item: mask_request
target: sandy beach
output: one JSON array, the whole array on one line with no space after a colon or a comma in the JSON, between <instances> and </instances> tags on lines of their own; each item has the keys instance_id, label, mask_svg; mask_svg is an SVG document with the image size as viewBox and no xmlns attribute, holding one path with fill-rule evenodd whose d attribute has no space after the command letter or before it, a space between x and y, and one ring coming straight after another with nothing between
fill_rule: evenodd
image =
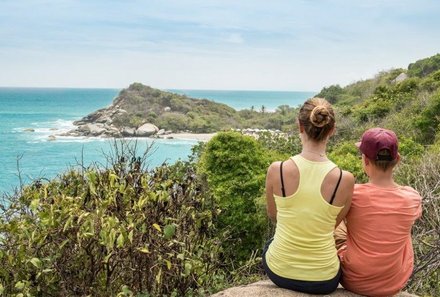
<instances>
[{"instance_id":1,"label":"sandy beach","mask_svg":"<svg viewBox=\"0 0 440 297\"><path fill-rule=\"evenodd\" d=\"M191 140L196 140L206 142L210 140L216 133L170 133L172 134L162 135L161 134L161 138L169 138L169 137L174 139Z\"/></svg>"}]
</instances>

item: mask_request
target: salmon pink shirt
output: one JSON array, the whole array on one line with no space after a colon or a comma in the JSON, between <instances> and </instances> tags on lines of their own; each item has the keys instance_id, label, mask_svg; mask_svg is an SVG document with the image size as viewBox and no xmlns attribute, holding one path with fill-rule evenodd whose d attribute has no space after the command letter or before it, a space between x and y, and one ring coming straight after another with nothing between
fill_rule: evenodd
<instances>
[{"instance_id":1,"label":"salmon pink shirt","mask_svg":"<svg viewBox=\"0 0 440 297\"><path fill-rule=\"evenodd\" d=\"M414 258L411 236L411 229L416 219L421 216L421 198L418 192L407 186L398 186L390 188L384 188L369 183L355 185L351 207L347 217L347 239L346 246L339 250L341 260L343 275L341 282L345 288L358 294L370 296L391 296L399 292L405 285L413 270Z\"/></svg>"}]
</instances>

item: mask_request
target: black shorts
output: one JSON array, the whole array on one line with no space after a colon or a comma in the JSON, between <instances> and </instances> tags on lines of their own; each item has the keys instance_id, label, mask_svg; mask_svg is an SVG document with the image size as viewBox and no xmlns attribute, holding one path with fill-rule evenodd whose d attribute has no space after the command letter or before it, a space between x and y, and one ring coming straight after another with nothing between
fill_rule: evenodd
<instances>
[{"instance_id":1,"label":"black shorts","mask_svg":"<svg viewBox=\"0 0 440 297\"><path fill-rule=\"evenodd\" d=\"M267 242L263 252L262 258L263 264L264 269L270 280L279 287L300 292L312 294L329 294L337 289L342 272L341 267L335 277L329 280L321 281L306 281L291 279L279 276L270 270L265 259L267 250L269 246L273 239L273 238Z\"/></svg>"}]
</instances>

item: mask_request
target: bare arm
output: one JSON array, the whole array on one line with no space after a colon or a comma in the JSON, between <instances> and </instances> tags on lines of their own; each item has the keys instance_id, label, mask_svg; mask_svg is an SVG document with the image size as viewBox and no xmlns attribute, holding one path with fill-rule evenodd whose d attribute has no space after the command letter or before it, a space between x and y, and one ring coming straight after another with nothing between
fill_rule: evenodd
<instances>
[{"instance_id":1,"label":"bare arm","mask_svg":"<svg viewBox=\"0 0 440 297\"><path fill-rule=\"evenodd\" d=\"M267 172L266 181L266 189L267 213L272 222L276 223L277 211L275 201L273 195L273 186L274 172L276 171L277 163L280 163L278 162L276 163L272 163L269 167Z\"/></svg>"},{"instance_id":2,"label":"bare arm","mask_svg":"<svg viewBox=\"0 0 440 297\"><path fill-rule=\"evenodd\" d=\"M344 171L343 172L343 176L340 187L338 190L339 195L343 195L343 201L345 201L344 206L344 207L338 215L336 220L336 224L335 227L337 227L340 223L346 216L350 208L351 204L354 186L355 181L354 177L350 172Z\"/></svg>"}]
</instances>

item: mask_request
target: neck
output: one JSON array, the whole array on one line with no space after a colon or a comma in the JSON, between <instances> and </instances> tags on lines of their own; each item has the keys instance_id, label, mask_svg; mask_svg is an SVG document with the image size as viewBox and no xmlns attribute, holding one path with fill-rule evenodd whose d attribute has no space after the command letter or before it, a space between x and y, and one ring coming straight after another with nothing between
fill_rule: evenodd
<instances>
[{"instance_id":1,"label":"neck","mask_svg":"<svg viewBox=\"0 0 440 297\"><path fill-rule=\"evenodd\" d=\"M327 143L324 141L320 142L306 141L303 140L302 143L303 145L301 154L305 156L308 156L313 158L314 159L320 158L322 159L326 159L326 147Z\"/></svg>"},{"instance_id":2,"label":"neck","mask_svg":"<svg viewBox=\"0 0 440 297\"><path fill-rule=\"evenodd\" d=\"M375 168L369 173L369 182L372 184L382 187L396 187L397 185L394 181L393 176L393 172L394 171L390 170L385 171L385 172Z\"/></svg>"}]
</instances>

